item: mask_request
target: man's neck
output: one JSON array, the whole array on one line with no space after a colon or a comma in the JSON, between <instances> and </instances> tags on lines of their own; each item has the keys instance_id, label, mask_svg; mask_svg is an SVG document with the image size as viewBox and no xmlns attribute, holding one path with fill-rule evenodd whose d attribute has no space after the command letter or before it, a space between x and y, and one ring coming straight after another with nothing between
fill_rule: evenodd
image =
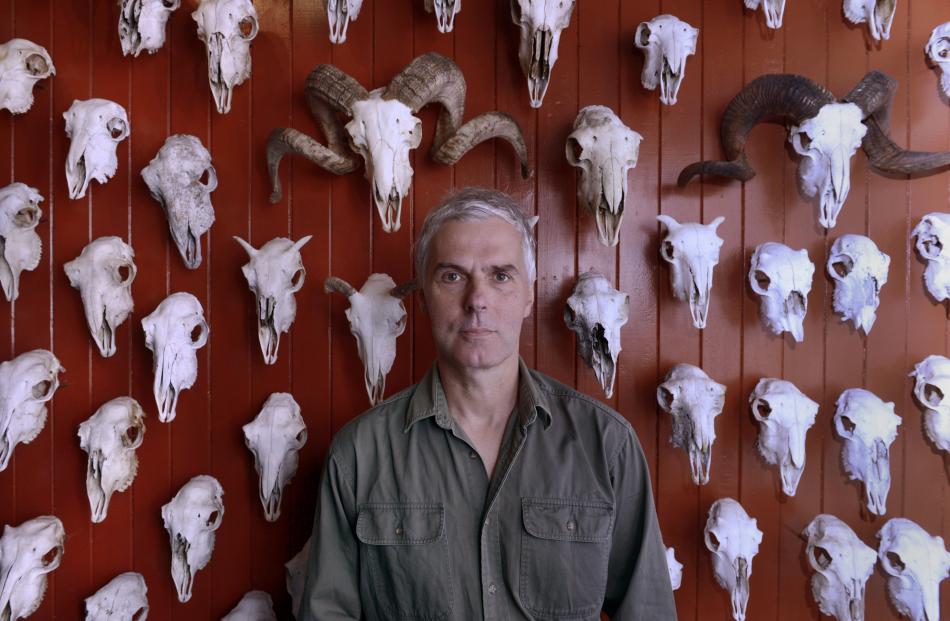
<instances>
[{"instance_id":1,"label":"man's neck","mask_svg":"<svg viewBox=\"0 0 950 621\"><path fill-rule=\"evenodd\" d=\"M452 416L464 427L486 427L505 424L517 401L519 376L519 359L516 353L501 364L490 369L473 369L456 367L441 360L437 362L441 381Z\"/></svg>"}]
</instances>

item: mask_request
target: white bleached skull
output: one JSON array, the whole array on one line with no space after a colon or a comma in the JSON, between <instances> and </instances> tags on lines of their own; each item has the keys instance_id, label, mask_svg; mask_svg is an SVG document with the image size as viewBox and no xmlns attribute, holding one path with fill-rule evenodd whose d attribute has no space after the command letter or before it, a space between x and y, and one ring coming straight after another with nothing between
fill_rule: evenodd
<instances>
[{"instance_id":1,"label":"white bleached skull","mask_svg":"<svg viewBox=\"0 0 950 621\"><path fill-rule=\"evenodd\" d=\"M217 111L222 114L228 113L231 107L233 87L242 84L251 74L251 42L259 33L259 24L257 12L251 0L200 0L200 4L191 16L197 24L198 37L204 42L207 52L209 81Z\"/></svg>"},{"instance_id":2,"label":"white bleached skull","mask_svg":"<svg viewBox=\"0 0 950 621\"><path fill-rule=\"evenodd\" d=\"M520 28L519 59L523 73L528 82L531 108L541 107L558 54L559 40L563 30L568 27L575 5L575 0L511 0L512 22Z\"/></svg>"},{"instance_id":3,"label":"white bleached skull","mask_svg":"<svg viewBox=\"0 0 950 621\"><path fill-rule=\"evenodd\" d=\"M0 246L3 250L0 254L0 283L7 301L14 301L18 296L20 275L22 271L33 271L39 264L42 252L42 242L35 230L43 214L38 204L44 200L37 189L22 183L15 182L0 189Z\"/></svg>"},{"instance_id":4,"label":"white bleached skull","mask_svg":"<svg viewBox=\"0 0 950 621\"><path fill-rule=\"evenodd\" d=\"M296 316L296 301L294 295L303 286L306 273L299 250L312 238L308 235L295 242L287 238L274 238L258 249L239 237L233 237L248 254L250 261L241 268L251 290L255 295L257 306L257 327L260 345L266 365L276 362L281 333L288 331Z\"/></svg>"},{"instance_id":5,"label":"white bleached skull","mask_svg":"<svg viewBox=\"0 0 950 621\"><path fill-rule=\"evenodd\" d=\"M763 533L757 527L757 521L749 516L741 505L732 498L721 498L711 506L704 532L706 548L712 553L712 562L714 577L719 585L730 592L733 620L744 621L749 597L749 582L752 572L752 563L763 537Z\"/></svg>"},{"instance_id":6,"label":"white bleached skull","mask_svg":"<svg viewBox=\"0 0 950 621\"><path fill-rule=\"evenodd\" d=\"M13 114L25 113L31 108L34 101L33 88L37 81L47 78L55 74L55 68L46 49L26 39L14 38L0 45L0 109L7 109Z\"/></svg>"},{"instance_id":7,"label":"white bleached skull","mask_svg":"<svg viewBox=\"0 0 950 621\"><path fill-rule=\"evenodd\" d=\"M916 237L915 247L920 255L927 263L924 274L924 283L929 293L936 301L941 302L950 299L950 214L938 212L933 212L924 216L911 233L912 237Z\"/></svg>"},{"instance_id":8,"label":"white bleached skull","mask_svg":"<svg viewBox=\"0 0 950 621\"><path fill-rule=\"evenodd\" d=\"M159 422L170 422L175 418L178 399L182 390L190 389L197 377L197 351L207 343L210 329L205 319L200 301L190 293L178 292L167 296L153 312L142 320L146 346L153 354L153 393L159 413Z\"/></svg>"},{"instance_id":9,"label":"white bleached skull","mask_svg":"<svg viewBox=\"0 0 950 621\"><path fill-rule=\"evenodd\" d=\"M785 0L744 0L745 7L751 10L757 10L761 5L766 22L767 27L774 30L782 27L783 17L786 3Z\"/></svg>"},{"instance_id":10,"label":"white bleached skull","mask_svg":"<svg viewBox=\"0 0 950 621\"><path fill-rule=\"evenodd\" d=\"M92 178L103 185L116 173L118 162L116 151L119 143L130 135L130 126L125 109L117 103L108 100L95 98L87 100L74 100L70 108L64 114L66 135L70 138L70 145L67 156L65 166L69 195L71 199L83 198Z\"/></svg>"},{"instance_id":11,"label":"white bleached skull","mask_svg":"<svg viewBox=\"0 0 950 621\"><path fill-rule=\"evenodd\" d=\"M628 171L636 166L642 136L625 125L610 108L603 106L588 106L581 110L574 121L573 130L566 141L566 156L570 165L578 169L580 180L577 186L577 197L580 204L595 217L599 239L605 246L617 245L628 194Z\"/></svg>"},{"instance_id":12,"label":"white bleached skull","mask_svg":"<svg viewBox=\"0 0 950 621\"><path fill-rule=\"evenodd\" d=\"M336 44L345 42L349 22L357 20L364 0L326 0L326 5L329 27L329 37L331 42Z\"/></svg>"},{"instance_id":13,"label":"white bleached skull","mask_svg":"<svg viewBox=\"0 0 950 621\"><path fill-rule=\"evenodd\" d=\"M682 581L683 564L678 561L675 557L675 551L673 547L666 547L666 559L668 567L672 590L676 591L681 587Z\"/></svg>"},{"instance_id":14,"label":"white bleached skull","mask_svg":"<svg viewBox=\"0 0 950 621\"><path fill-rule=\"evenodd\" d=\"M40 516L24 522L18 526L5 525L0 542L0 618L4 621L15 621L29 616L38 609L42 602L47 586L47 575L59 567L64 551L65 530L61 521L53 516Z\"/></svg>"},{"instance_id":15,"label":"white bleached skull","mask_svg":"<svg viewBox=\"0 0 950 621\"><path fill-rule=\"evenodd\" d=\"M944 94L950 97L950 22L946 22L936 27L933 31L929 39L925 46L925 52L931 64L940 70L940 85Z\"/></svg>"},{"instance_id":16,"label":"white bleached skull","mask_svg":"<svg viewBox=\"0 0 950 621\"><path fill-rule=\"evenodd\" d=\"M222 524L224 512L223 489L216 478L206 475L198 475L186 483L169 503L162 506L161 513L165 528L168 533L171 547L171 572L180 602L184 603L190 600L194 581L197 572L205 567L211 558L215 541L215 532Z\"/></svg>"},{"instance_id":17,"label":"white bleached skull","mask_svg":"<svg viewBox=\"0 0 950 621\"><path fill-rule=\"evenodd\" d=\"M47 417L46 403L51 399L59 386L59 373L65 371L56 357L48 350L38 349L21 354L13 359L0 364L0 471L5 470L17 444L32 442L44 428Z\"/></svg>"},{"instance_id":18,"label":"white bleached skull","mask_svg":"<svg viewBox=\"0 0 950 621\"><path fill-rule=\"evenodd\" d=\"M106 519L109 503L113 493L125 491L132 483L137 473L138 461L135 450L142 444L145 432L144 411L135 399L126 396L115 398L102 405L90 418L80 424L78 431L81 449L87 453L86 487L93 523L101 523Z\"/></svg>"},{"instance_id":19,"label":"white bleached skull","mask_svg":"<svg viewBox=\"0 0 950 621\"><path fill-rule=\"evenodd\" d=\"M916 380L913 392L917 400L924 409L924 427L927 437L941 450L950 453L950 359L940 355L930 355L915 366L914 371L909 375Z\"/></svg>"},{"instance_id":20,"label":"white bleached skull","mask_svg":"<svg viewBox=\"0 0 950 621\"><path fill-rule=\"evenodd\" d=\"M880 541L877 555L887 576L887 590L893 604L900 614L914 621L936 621L940 619L939 600L940 582L950 575L950 555L947 551L942 536L932 536L917 524L905 518L893 518L876 534Z\"/></svg>"},{"instance_id":21,"label":"white bleached skull","mask_svg":"<svg viewBox=\"0 0 950 621\"><path fill-rule=\"evenodd\" d=\"M118 29L123 55L127 56L131 55L136 57L144 50L151 54L157 52L163 45L165 41L165 28L171 13L179 8L182 0L119 0L119 22Z\"/></svg>"},{"instance_id":22,"label":"white bleached skull","mask_svg":"<svg viewBox=\"0 0 950 621\"><path fill-rule=\"evenodd\" d=\"M189 269L197 269L201 263L201 238L214 223L215 215L210 196L217 186L217 175L209 153L203 146L198 138L188 135L173 135L167 139L155 157L141 172L153 198L160 203L168 221L171 234L181 256Z\"/></svg>"},{"instance_id":23,"label":"white bleached skull","mask_svg":"<svg viewBox=\"0 0 950 621\"><path fill-rule=\"evenodd\" d=\"M621 348L620 329L628 322L629 296L613 287L609 280L595 271L588 271L579 277L564 309L564 320L567 327L575 333L579 352L585 362L594 372L608 399L612 397L617 361Z\"/></svg>"},{"instance_id":24,"label":"white bleached skull","mask_svg":"<svg viewBox=\"0 0 950 621\"><path fill-rule=\"evenodd\" d=\"M259 498L264 509L266 520L273 523L280 517L280 505L284 488L289 484L297 470L299 451L307 441L307 427L300 413L300 407L290 393L273 393L268 398L259 414L252 422L243 426L246 445L254 456L255 468L259 476Z\"/></svg>"},{"instance_id":25,"label":"white bleached skull","mask_svg":"<svg viewBox=\"0 0 950 621\"><path fill-rule=\"evenodd\" d=\"M292 600L292 613L295 617L299 617L300 606L304 590L309 554L312 542L312 535L297 554L285 564L285 583L286 589Z\"/></svg>"},{"instance_id":26,"label":"white bleached skull","mask_svg":"<svg viewBox=\"0 0 950 621\"><path fill-rule=\"evenodd\" d=\"M455 17L461 10L461 0L425 0L425 8L428 13L435 13L437 20L437 26L440 33L448 33L453 30Z\"/></svg>"},{"instance_id":27,"label":"white bleached skull","mask_svg":"<svg viewBox=\"0 0 950 621\"><path fill-rule=\"evenodd\" d=\"M891 28L896 11L897 0L843 0L843 11L846 18L849 22L856 24L867 22L869 32L874 40L879 41L889 39Z\"/></svg>"},{"instance_id":28,"label":"white bleached skull","mask_svg":"<svg viewBox=\"0 0 950 621\"><path fill-rule=\"evenodd\" d=\"M708 484L712 453L712 446L716 438L715 419L722 411L724 405L726 386L713 381L701 368L688 364L682 363L673 366L657 389L657 399L660 407L672 417L671 443L689 453L691 476L695 485Z\"/></svg>"},{"instance_id":29,"label":"white bleached skull","mask_svg":"<svg viewBox=\"0 0 950 621\"><path fill-rule=\"evenodd\" d=\"M674 106L685 73L687 58L695 53L699 29L672 15L664 14L655 17L638 25L634 41L635 45L644 55L644 63L641 75L642 86L648 90L654 90L659 86L661 103Z\"/></svg>"},{"instance_id":30,"label":"white bleached skull","mask_svg":"<svg viewBox=\"0 0 950 621\"><path fill-rule=\"evenodd\" d=\"M876 319L876 311L880 303L880 290L887 281L890 257L881 251L871 239L862 235L848 234L840 237L832 244L827 263L828 274L835 282L833 301L834 311L842 315L842 321L851 321L856 329L869 333Z\"/></svg>"},{"instance_id":31,"label":"white bleached skull","mask_svg":"<svg viewBox=\"0 0 950 621\"><path fill-rule=\"evenodd\" d=\"M117 576L91 596L85 599L85 621L146 621L149 609L147 597L147 587L143 576L135 572L126 572Z\"/></svg>"},{"instance_id":32,"label":"white bleached skull","mask_svg":"<svg viewBox=\"0 0 950 621\"><path fill-rule=\"evenodd\" d=\"M844 390L837 400L834 422L836 432L844 441L841 455L843 467L851 480L859 480L864 484L867 507L872 514L881 515L886 514L886 501L890 486L889 447L896 438L901 418L894 413L894 402L885 402L869 391L858 388Z\"/></svg>"},{"instance_id":33,"label":"white bleached skull","mask_svg":"<svg viewBox=\"0 0 950 621\"><path fill-rule=\"evenodd\" d=\"M832 515L820 514L813 519L801 533L806 542L806 559L815 572L811 578L811 593L823 614L835 617L839 621L864 621L864 605L866 584L873 571L877 556L875 550L864 543L845 522Z\"/></svg>"},{"instance_id":34,"label":"white bleached skull","mask_svg":"<svg viewBox=\"0 0 950 621\"><path fill-rule=\"evenodd\" d=\"M794 496L805 466L806 432L814 425L819 407L817 403L805 395L791 382L774 378L761 378L749 398L753 415L760 425L757 448L767 463L780 466L782 489L787 496Z\"/></svg>"},{"instance_id":35,"label":"white bleached skull","mask_svg":"<svg viewBox=\"0 0 950 621\"><path fill-rule=\"evenodd\" d=\"M116 329L127 319L134 307L131 291L131 286L137 272L133 249L119 237L111 236L96 239L85 247L77 258L64 264L64 269L71 285L80 291L89 330L102 356L110 357L116 352L115 335Z\"/></svg>"},{"instance_id":36,"label":"white bleached skull","mask_svg":"<svg viewBox=\"0 0 950 621\"><path fill-rule=\"evenodd\" d=\"M719 261L720 249L724 241L715 233L724 220L724 216L717 217L710 224L692 223L678 223L672 216L660 215L656 218L666 226L667 233L660 246L661 257L670 265L670 282L672 293L677 300L688 301L694 327L701 329L706 328L711 289L713 284L713 270Z\"/></svg>"},{"instance_id":37,"label":"white bleached skull","mask_svg":"<svg viewBox=\"0 0 950 621\"><path fill-rule=\"evenodd\" d=\"M777 336L788 331L798 343L804 340L804 319L807 312L807 296L811 289L815 267L808 257L807 250L803 249L796 251L782 244L774 242L767 242L758 246L753 253L749 275L749 280L752 290L761 297L760 304L760 315L767 327Z\"/></svg>"},{"instance_id":38,"label":"white bleached skull","mask_svg":"<svg viewBox=\"0 0 950 621\"><path fill-rule=\"evenodd\" d=\"M268 593L261 591L252 591L245 594L234 609L221 619L221 621L277 621L277 617L273 609L273 601Z\"/></svg>"}]
</instances>

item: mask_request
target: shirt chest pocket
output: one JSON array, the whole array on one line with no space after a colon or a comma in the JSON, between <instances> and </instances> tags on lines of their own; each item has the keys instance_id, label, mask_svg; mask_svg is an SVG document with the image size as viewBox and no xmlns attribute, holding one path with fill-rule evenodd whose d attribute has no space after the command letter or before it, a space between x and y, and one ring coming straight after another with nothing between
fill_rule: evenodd
<instances>
[{"instance_id":1,"label":"shirt chest pocket","mask_svg":"<svg viewBox=\"0 0 950 621\"><path fill-rule=\"evenodd\" d=\"M373 600L381 617L388 619L435 620L447 618L452 606L452 586L446 534L444 506L440 503L367 503L359 507L355 533L360 545L363 598Z\"/></svg>"},{"instance_id":2,"label":"shirt chest pocket","mask_svg":"<svg viewBox=\"0 0 950 621\"><path fill-rule=\"evenodd\" d=\"M523 604L539 619L598 619L605 592L612 526L612 505L603 502L552 498L522 498L523 531L522 536L520 578L520 596Z\"/></svg>"}]
</instances>

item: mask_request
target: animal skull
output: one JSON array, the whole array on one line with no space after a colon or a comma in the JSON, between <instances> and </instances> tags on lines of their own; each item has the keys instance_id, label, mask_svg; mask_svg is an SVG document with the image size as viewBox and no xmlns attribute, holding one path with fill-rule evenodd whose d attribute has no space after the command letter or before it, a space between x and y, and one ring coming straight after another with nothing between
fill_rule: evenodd
<instances>
[{"instance_id":1,"label":"animal skull","mask_svg":"<svg viewBox=\"0 0 950 621\"><path fill-rule=\"evenodd\" d=\"M312 542L312 535L306 542L299 552L289 561L285 565L285 583L286 589L292 600L292 613L298 618L304 589L310 549Z\"/></svg>"},{"instance_id":2,"label":"animal skull","mask_svg":"<svg viewBox=\"0 0 950 621\"><path fill-rule=\"evenodd\" d=\"M782 244L774 242L768 242L757 246L752 257L749 279L752 290L761 297L760 312L763 321L774 334L780 335L784 332L789 332L797 342L802 342L804 337L803 321L807 312L807 296L811 289L815 267L808 257L807 250L803 249L796 251Z\"/></svg>"},{"instance_id":3,"label":"animal skull","mask_svg":"<svg viewBox=\"0 0 950 621\"><path fill-rule=\"evenodd\" d=\"M875 550L864 544L847 524L833 515L820 514L811 521L801 534L806 540L806 559L815 572L811 578L812 594L822 613L834 617L839 621L863 621L866 584L873 571L877 556Z\"/></svg>"},{"instance_id":4,"label":"animal skull","mask_svg":"<svg viewBox=\"0 0 950 621\"><path fill-rule=\"evenodd\" d=\"M256 297L259 341L266 365L276 363L280 334L288 331L296 316L296 301L294 295L303 286L306 273L299 250L313 237L308 235L295 242L287 238L274 238L258 249L239 237L234 237L248 254L250 261L242 267L242 271Z\"/></svg>"},{"instance_id":5,"label":"animal skull","mask_svg":"<svg viewBox=\"0 0 950 621\"><path fill-rule=\"evenodd\" d=\"M80 424L78 431L81 449L88 453L86 479L86 488L91 510L93 523L102 523L106 518L112 493L125 491L132 483L137 473L138 463L135 451L142 444L146 429L144 421L145 413L137 401L130 397L117 397L104 404L88 419Z\"/></svg>"},{"instance_id":6,"label":"animal skull","mask_svg":"<svg viewBox=\"0 0 950 621\"><path fill-rule=\"evenodd\" d=\"M843 11L846 18L849 22L856 24L867 22L870 35L877 41L889 39L891 27L896 12L897 0L843 0Z\"/></svg>"},{"instance_id":7,"label":"animal skull","mask_svg":"<svg viewBox=\"0 0 950 621\"><path fill-rule=\"evenodd\" d=\"M23 270L32 271L38 266L42 251L42 242L35 229L43 215L38 203L44 200L36 189L21 183L16 182L0 189L0 245L2 249L0 256L0 284L7 300L12 302L18 297L19 277Z\"/></svg>"},{"instance_id":8,"label":"animal skull","mask_svg":"<svg viewBox=\"0 0 950 621\"><path fill-rule=\"evenodd\" d=\"M664 14L655 17L638 25L635 36L635 45L644 55L644 64L641 76L641 83L644 88L651 91L660 86L660 102L666 105L674 105L677 101L678 92L685 74L687 58L695 53L699 30L687 23L672 15Z\"/></svg>"},{"instance_id":9,"label":"animal skull","mask_svg":"<svg viewBox=\"0 0 950 621\"><path fill-rule=\"evenodd\" d=\"M34 102L33 89L36 82L56 74L55 68L46 49L28 40L16 38L0 45L0 109L8 109L13 115L27 112Z\"/></svg>"},{"instance_id":10,"label":"animal skull","mask_svg":"<svg viewBox=\"0 0 950 621\"><path fill-rule=\"evenodd\" d=\"M938 68L941 74L940 81L940 85L945 95L950 96L950 22L945 22L934 29L924 49L927 56L932 65Z\"/></svg>"},{"instance_id":11,"label":"animal skull","mask_svg":"<svg viewBox=\"0 0 950 621\"><path fill-rule=\"evenodd\" d=\"M80 291L88 326L102 357L110 357L116 352L115 331L128 317L134 306L130 288L137 273L133 249L118 236L100 237L84 247L79 257L65 264L64 269L71 285Z\"/></svg>"},{"instance_id":12,"label":"animal skull","mask_svg":"<svg viewBox=\"0 0 950 621\"><path fill-rule=\"evenodd\" d=\"M179 8L182 0L119 0L119 22L118 29L123 55L131 55L137 57L142 50L146 50L150 55L156 52L164 45L166 24L171 13Z\"/></svg>"},{"instance_id":13,"label":"animal skull","mask_svg":"<svg viewBox=\"0 0 950 621\"><path fill-rule=\"evenodd\" d=\"M840 237L833 242L827 264L828 275L836 281L833 300L834 310L842 315L842 321L852 321L856 329L863 329L866 335L870 332L876 318L876 310L880 303L880 290L887 281L890 259L888 255L880 251L875 243L869 238L861 235L848 234Z\"/></svg>"},{"instance_id":14,"label":"animal skull","mask_svg":"<svg viewBox=\"0 0 950 621\"><path fill-rule=\"evenodd\" d=\"M116 173L118 162L116 152L118 144L130 135L130 126L125 109L117 103L108 100L95 98L87 100L74 100L70 108L63 114L66 134L71 140L65 166L69 195L71 199L83 198L92 178L103 184Z\"/></svg>"},{"instance_id":15,"label":"animal skull","mask_svg":"<svg viewBox=\"0 0 950 621\"><path fill-rule=\"evenodd\" d=\"M878 555L883 569L888 574L887 588L891 601L900 614L914 621L935 621L941 618L939 608L939 583L950 575L950 555L947 551L942 536L932 536L917 524L905 518L893 518L876 534L880 541Z\"/></svg>"},{"instance_id":16,"label":"animal skull","mask_svg":"<svg viewBox=\"0 0 950 621\"><path fill-rule=\"evenodd\" d=\"M461 10L461 0L425 0L425 8L428 13L435 13L437 20L437 26L440 33L447 33L453 30L455 17Z\"/></svg>"},{"instance_id":17,"label":"animal skull","mask_svg":"<svg viewBox=\"0 0 950 621\"><path fill-rule=\"evenodd\" d=\"M330 41L336 44L345 42L347 32L347 28L350 21L356 21L362 6L363 0L327 0L326 5L328 17L330 37Z\"/></svg>"},{"instance_id":18,"label":"animal skull","mask_svg":"<svg viewBox=\"0 0 950 621\"><path fill-rule=\"evenodd\" d=\"M540 108L550 80L551 72L557 60L559 40L563 30L568 27L575 4L575 0L511 0L512 22L521 29L519 52L519 58L522 70L528 82L531 107Z\"/></svg>"},{"instance_id":19,"label":"animal skull","mask_svg":"<svg viewBox=\"0 0 950 621\"><path fill-rule=\"evenodd\" d=\"M141 172L153 198L160 203L168 221L171 235L188 269L197 269L201 263L201 238L210 228L216 219L209 195L217 188L217 176L209 154L198 138L188 135L173 135L167 139L155 157Z\"/></svg>"},{"instance_id":20,"label":"animal skull","mask_svg":"<svg viewBox=\"0 0 950 621\"><path fill-rule=\"evenodd\" d=\"M564 309L564 322L575 334L580 353L586 364L593 369L607 397L611 399L616 373L616 364L621 348L620 329L628 322L629 296L613 287L609 280L592 269L580 276Z\"/></svg>"},{"instance_id":21,"label":"animal skull","mask_svg":"<svg viewBox=\"0 0 950 621\"><path fill-rule=\"evenodd\" d=\"M670 281L672 293L677 300L689 302L690 310L694 327L701 329L706 327L711 289L713 282L713 268L718 264L720 251L723 241L716 233L717 228L725 221L721 215L706 225L699 223L678 223L672 216L660 215L656 218L666 226L667 234L660 246L661 257L670 265Z\"/></svg>"},{"instance_id":22,"label":"animal skull","mask_svg":"<svg viewBox=\"0 0 950 621\"><path fill-rule=\"evenodd\" d=\"M744 0L745 7L754 11L761 5L765 18L767 27L774 30L782 27L783 16L786 4L785 0Z\"/></svg>"},{"instance_id":23,"label":"animal skull","mask_svg":"<svg viewBox=\"0 0 950 621\"><path fill-rule=\"evenodd\" d=\"M161 513L165 528L169 535L172 556L171 561L171 572L180 602L185 603L191 598L193 583L197 572L205 567L211 558L215 540L215 532L221 525L224 513L223 489L216 478L206 475L198 475L186 483L169 503L162 506Z\"/></svg>"},{"instance_id":24,"label":"animal skull","mask_svg":"<svg viewBox=\"0 0 950 621\"><path fill-rule=\"evenodd\" d=\"M931 355L916 365L910 376L915 379L914 394L918 402L925 408L924 415L924 429L929 439L941 450L950 452L950 359L939 355Z\"/></svg>"},{"instance_id":25,"label":"animal skull","mask_svg":"<svg viewBox=\"0 0 950 621\"><path fill-rule=\"evenodd\" d=\"M59 386L59 373L65 371L56 357L48 350L38 349L21 354L13 359L0 364L0 471L5 470L17 444L32 442L44 428L47 416L46 402L51 399Z\"/></svg>"},{"instance_id":26,"label":"animal skull","mask_svg":"<svg viewBox=\"0 0 950 621\"><path fill-rule=\"evenodd\" d=\"M689 453L691 474L694 484L703 485L708 483L712 455L711 450L716 437L714 422L723 409L726 387L714 381L701 369L689 364L682 363L673 366L657 389L657 399L661 408L672 416L672 426L671 443Z\"/></svg>"},{"instance_id":27,"label":"animal skull","mask_svg":"<svg viewBox=\"0 0 950 621\"><path fill-rule=\"evenodd\" d=\"M268 593L261 591L252 591L245 594L236 607L220 621L277 621L277 617L273 609L273 601Z\"/></svg>"},{"instance_id":28,"label":"animal skull","mask_svg":"<svg viewBox=\"0 0 950 621\"><path fill-rule=\"evenodd\" d=\"M578 168L580 181L577 185L577 200L595 217L600 241L607 246L617 245L619 238L619 232L626 204L628 170L636 166L642 136L622 123L610 108L603 106L589 106L582 109L574 121L573 130L566 142L566 157L571 166Z\"/></svg>"},{"instance_id":29,"label":"animal skull","mask_svg":"<svg viewBox=\"0 0 950 621\"><path fill-rule=\"evenodd\" d=\"M789 496L794 496L805 466L806 455L805 451L807 431L814 425L819 407L817 403L809 398L792 383L784 380L772 378L761 378L749 398L753 415L760 425L758 450L767 463L780 466L783 493Z\"/></svg>"},{"instance_id":30,"label":"animal skull","mask_svg":"<svg viewBox=\"0 0 950 621\"><path fill-rule=\"evenodd\" d=\"M142 320L146 346L153 354L153 393L159 412L159 422L169 422L175 419L177 402L181 391L191 388L197 376L197 351L207 343L210 329L203 316L203 309L198 299L190 293L178 292L167 296L153 312Z\"/></svg>"},{"instance_id":31,"label":"animal skull","mask_svg":"<svg viewBox=\"0 0 950 621\"><path fill-rule=\"evenodd\" d=\"M65 530L61 521L53 516L39 516L14 527L5 524L0 543L0 618L4 621L15 621L29 616L39 608L46 590L48 574L59 567L64 551Z\"/></svg>"},{"instance_id":32,"label":"animal skull","mask_svg":"<svg viewBox=\"0 0 950 621\"><path fill-rule=\"evenodd\" d=\"M673 591L677 590L681 587L682 581L683 564L678 561L675 557L675 551L673 547L666 547L666 559L668 567L672 589Z\"/></svg>"},{"instance_id":33,"label":"animal skull","mask_svg":"<svg viewBox=\"0 0 950 621\"><path fill-rule=\"evenodd\" d=\"M834 418L835 430L844 441L841 455L843 467L851 480L859 480L864 483L866 504L870 512L879 515L884 515L886 511L886 500L890 486L889 447L896 438L901 418L895 414L893 401L886 403L869 391L858 388L844 390L837 400Z\"/></svg>"},{"instance_id":34,"label":"animal skull","mask_svg":"<svg viewBox=\"0 0 950 621\"><path fill-rule=\"evenodd\" d=\"M257 12L251 0L201 0L198 8L192 13L192 17L197 24L198 35L207 48L209 81L218 113L227 114L231 108L232 92L234 87L243 83L251 75L251 59L250 52L251 42L259 32L259 24Z\"/></svg>"},{"instance_id":35,"label":"animal skull","mask_svg":"<svg viewBox=\"0 0 950 621\"><path fill-rule=\"evenodd\" d=\"M744 621L749 597L749 582L752 572L752 563L763 537L763 533L757 527L757 521L749 516L740 504L731 498L721 498L711 506L704 532L706 548L712 552L713 570L717 583L731 594L732 613L734 621Z\"/></svg>"},{"instance_id":36,"label":"animal skull","mask_svg":"<svg viewBox=\"0 0 950 621\"><path fill-rule=\"evenodd\" d=\"M916 237L915 247L920 255L927 263L924 274L924 280L927 290L936 301L941 302L950 299L950 214L937 212L933 212L924 216L912 231L912 237Z\"/></svg>"},{"instance_id":37,"label":"animal skull","mask_svg":"<svg viewBox=\"0 0 950 621\"><path fill-rule=\"evenodd\" d=\"M141 574L133 572L127 572L117 576L91 596L85 599L86 621L145 621L149 610L146 582Z\"/></svg>"}]
</instances>

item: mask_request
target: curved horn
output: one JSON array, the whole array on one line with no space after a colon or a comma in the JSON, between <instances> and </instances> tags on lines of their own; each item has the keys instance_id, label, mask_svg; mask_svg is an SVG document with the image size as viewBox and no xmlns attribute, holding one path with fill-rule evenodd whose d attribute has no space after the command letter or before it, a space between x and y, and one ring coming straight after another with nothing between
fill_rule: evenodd
<instances>
[{"instance_id":1,"label":"curved horn","mask_svg":"<svg viewBox=\"0 0 950 621\"><path fill-rule=\"evenodd\" d=\"M338 175L346 174L355 170L359 165L359 158L348 152L338 152L326 147L307 135L294 129L288 128L276 128L268 138L266 150L268 173L271 180L272 192L268 200L272 203L280 202L282 195L282 190L279 174L279 164L284 155L288 153L301 155L322 168Z\"/></svg>"},{"instance_id":2,"label":"curved horn","mask_svg":"<svg viewBox=\"0 0 950 621\"><path fill-rule=\"evenodd\" d=\"M292 248L299 252L302 248L305 245L312 239L312 235L306 235L293 243Z\"/></svg>"},{"instance_id":3,"label":"curved horn","mask_svg":"<svg viewBox=\"0 0 950 621\"><path fill-rule=\"evenodd\" d=\"M522 178L527 179L531 174L526 146L520 126L510 115L500 112L486 112L471 120L457 130L454 135L449 136L443 143L434 142L431 155L435 161L445 165L453 165L471 149L482 142L494 138L502 138L511 145L520 161Z\"/></svg>"},{"instance_id":4,"label":"curved horn","mask_svg":"<svg viewBox=\"0 0 950 621\"><path fill-rule=\"evenodd\" d=\"M466 92L466 84L461 71L454 61L440 54L430 52L417 57L390 82L383 94L383 99L397 99L416 112L429 103L434 101L440 103L442 107L435 133L434 145L441 145L457 131L461 124L464 112L464 103Z\"/></svg>"},{"instance_id":5,"label":"curved horn","mask_svg":"<svg viewBox=\"0 0 950 621\"><path fill-rule=\"evenodd\" d=\"M252 260L257 254L258 250L253 247L250 243L238 236L232 236L242 247L246 252Z\"/></svg>"},{"instance_id":6,"label":"curved horn","mask_svg":"<svg viewBox=\"0 0 950 621\"><path fill-rule=\"evenodd\" d=\"M341 278L330 276L325 281L324 286L324 290L326 293L337 292L344 294L348 298L355 294L356 290L348 283Z\"/></svg>"},{"instance_id":7,"label":"curved horn","mask_svg":"<svg viewBox=\"0 0 950 621\"><path fill-rule=\"evenodd\" d=\"M418 284L416 279L412 279L402 284L391 289L389 293L391 296L399 299L403 298L418 288Z\"/></svg>"}]
</instances>

